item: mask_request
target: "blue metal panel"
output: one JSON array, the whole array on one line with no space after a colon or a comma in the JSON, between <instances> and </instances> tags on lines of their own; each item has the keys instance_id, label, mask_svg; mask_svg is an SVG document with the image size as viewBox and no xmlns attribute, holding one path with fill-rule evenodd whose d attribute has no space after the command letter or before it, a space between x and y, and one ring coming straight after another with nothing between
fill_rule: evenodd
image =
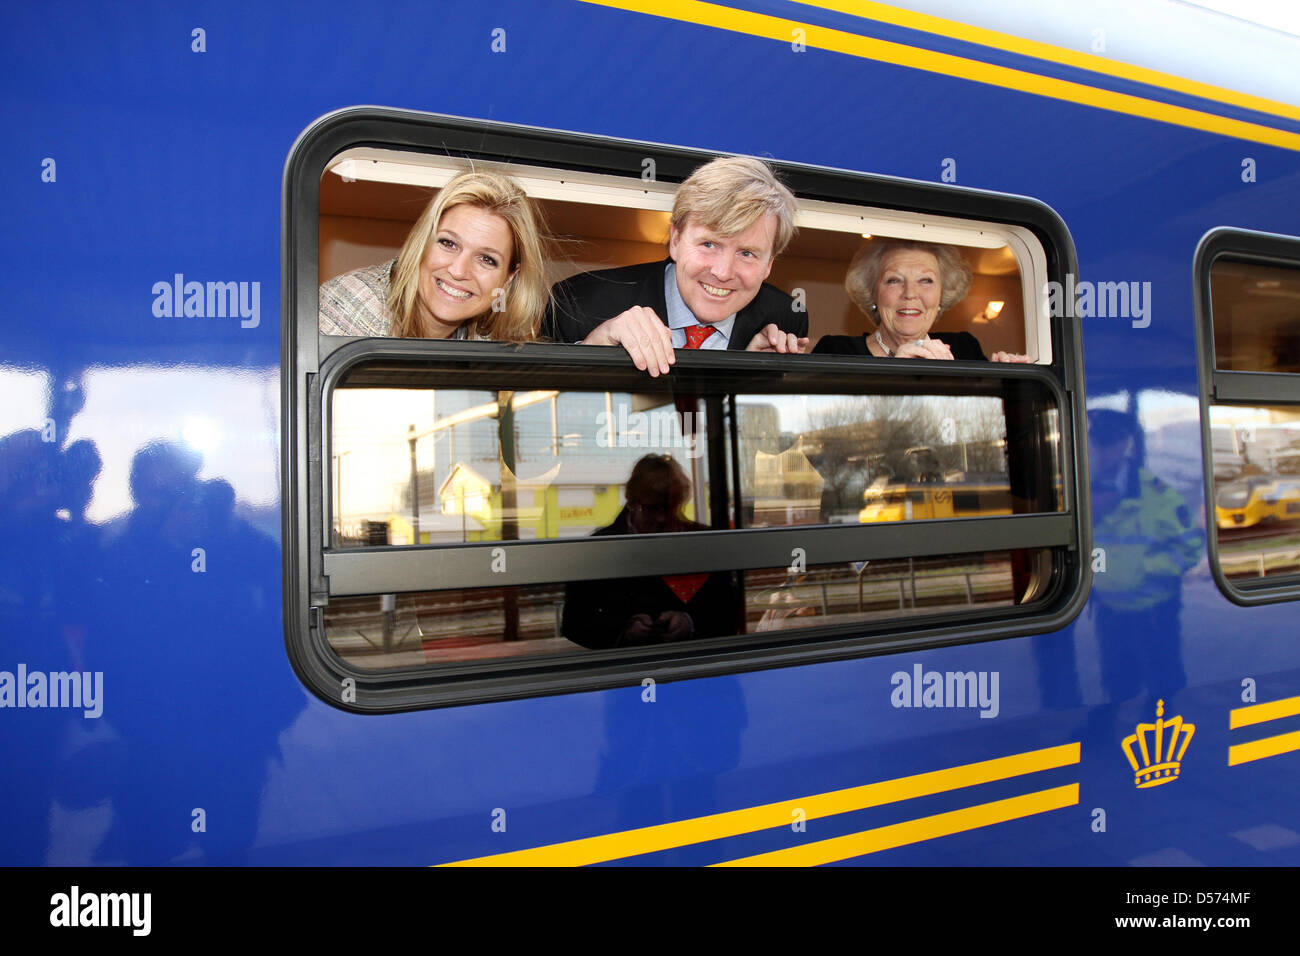
<instances>
[{"instance_id":1,"label":"blue metal panel","mask_svg":"<svg viewBox=\"0 0 1300 956\"><path fill-rule=\"evenodd\" d=\"M637 688L380 717L348 715L309 696L290 669L281 640L278 476L280 171L295 136L317 116L343 106L372 103L735 152L938 181L943 159L956 158L959 184L1031 195L1055 207L1073 231L1083 278L1151 282L1153 310L1148 330L1117 319L1083 319L1089 399L1128 395L1140 410L1175 410L1165 429L1197 422L1190 261L1200 235L1219 224L1294 234L1300 158L1291 151L887 65L579 3L477 3L445 8L418 2L362 10L352 4L66 5L12 9L4 40L6 303L0 381L6 397L0 504L8 537L0 562L0 670L103 672L101 717L45 708L0 710L0 745L9 781L0 794L1 862L428 863L521 849L851 787L1080 740L1082 764L1044 776L1043 786L1081 782L1077 808L884 852L874 863L1112 863L1179 853L1211 864L1296 863L1294 844L1271 852L1232 835L1268 824L1295 831L1296 754L1229 769L1226 715L1250 676L1265 700L1300 694L1300 663L1290 607L1232 607L1201 565L1185 576L1181 614L1183 689L1170 658L1143 665L1130 695L1113 697L1101 676L1099 640L1137 646L1153 638L1142 615L1088 615L1059 635L664 685L650 705ZM1155 794L1135 789L1119 743L1159 698L1198 726L1182 781ZM1001 673L1001 714L891 707L891 674L912 667ZM158 317L154 286L183 280L247 283L259 310L244 317ZM1203 514L1199 445L1179 445L1149 412L1150 467ZM808 838L822 838L960 807L966 795L945 794L809 824ZM648 862L707 862L788 846L792 836L771 831L659 854ZM1023 791L996 783L971 798L992 800ZM1091 832L1092 808L1107 810L1108 833ZM1242 183L1242 158L1257 161L1259 181ZM506 52L492 52L493 30L504 29ZM68 502L68 517L50 517L54 499ZM42 181L43 159L55 160L54 182ZM506 832L492 829L494 810L505 810Z\"/></svg>"}]
</instances>

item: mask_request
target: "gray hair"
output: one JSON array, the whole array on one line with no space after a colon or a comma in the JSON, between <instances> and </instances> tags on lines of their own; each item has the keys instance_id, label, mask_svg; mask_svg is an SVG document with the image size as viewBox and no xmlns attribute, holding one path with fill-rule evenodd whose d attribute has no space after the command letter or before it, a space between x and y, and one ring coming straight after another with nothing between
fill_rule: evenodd
<instances>
[{"instance_id":1,"label":"gray hair","mask_svg":"<svg viewBox=\"0 0 1300 956\"><path fill-rule=\"evenodd\" d=\"M939 265L941 294L940 313L965 297L972 281L972 272L967 262L954 247L911 240L891 240L868 243L855 254L847 270L844 286L850 298L860 310L875 321L876 291L884 260L890 253L902 250L924 252L933 255Z\"/></svg>"}]
</instances>

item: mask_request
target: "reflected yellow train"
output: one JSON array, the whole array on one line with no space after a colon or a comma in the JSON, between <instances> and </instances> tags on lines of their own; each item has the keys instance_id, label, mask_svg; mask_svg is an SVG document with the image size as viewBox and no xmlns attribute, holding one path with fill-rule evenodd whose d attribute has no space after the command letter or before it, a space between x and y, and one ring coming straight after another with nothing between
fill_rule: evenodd
<instances>
[{"instance_id":1,"label":"reflected yellow train","mask_svg":"<svg viewBox=\"0 0 1300 956\"><path fill-rule=\"evenodd\" d=\"M1009 484L993 482L950 482L890 483L879 481L864 491L864 504L858 518L862 523L871 522L1008 515L1013 513Z\"/></svg>"},{"instance_id":2,"label":"reflected yellow train","mask_svg":"<svg viewBox=\"0 0 1300 956\"><path fill-rule=\"evenodd\" d=\"M1237 480L1218 489L1216 496L1216 518L1219 529L1247 528L1262 524L1281 521L1300 521L1300 479L1279 479L1268 476L1252 476Z\"/></svg>"}]
</instances>

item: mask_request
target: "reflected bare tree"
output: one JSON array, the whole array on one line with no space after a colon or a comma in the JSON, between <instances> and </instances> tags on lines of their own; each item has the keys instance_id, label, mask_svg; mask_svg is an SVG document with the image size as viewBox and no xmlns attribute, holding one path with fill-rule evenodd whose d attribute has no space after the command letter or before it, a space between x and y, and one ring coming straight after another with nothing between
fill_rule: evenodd
<instances>
[{"instance_id":1,"label":"reflected bare tree","mask_svg":"<svg viewBox=\"0 0 1300 956\"><path fill-rule=\"evenodd\" d=\"M1005 415L999 400L985 397L965 397L936 400L931 407L932 416L938 423L938 440L932 445L940 467L946 476L957 472L970 479L1007 475L1005 438L1006 434Z\"/></svg>"},{"instance_id":2,"label":"reflected bare tree","mask_svg":"<svg viewBox=\"0 0 1300 956\"><path fill-rule=\"evenodd\" d=\"M822 520L835 520L836 516L856 516L862 505L863 492L872 481L882 478L913 481L924 477L918 473L916 449L934 445L939 438L938 423L930 404L923 396L866 396L850 399L809 413L810 460L825 480L822 499Z\"/></svg>"}]
</instances>

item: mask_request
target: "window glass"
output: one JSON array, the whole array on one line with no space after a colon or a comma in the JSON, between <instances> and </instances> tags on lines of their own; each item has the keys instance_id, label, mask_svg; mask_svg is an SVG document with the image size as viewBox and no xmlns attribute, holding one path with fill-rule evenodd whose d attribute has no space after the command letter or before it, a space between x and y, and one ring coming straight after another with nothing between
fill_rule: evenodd
<instances>
[{"instance_id":1,"label":"window glass","mask_svg":"<svg viewBox=\"0 0 1300 956\"><path fill-rule=\"evenodd\" d=\"M1013 495L1008 461L1032 453L1021 436L1014 448L1007 441L1007 401L995 396L894 395L787 395L779 396L743 396L737 399L744 515L746 527L825 523L833 524L1000 515L1060 509L1059 470L1054 459L1056 442L1044 432L1037 443L1050 450L1050 481L1018 481ZM1039 428L1054 432L1055 409L1041 415Z\"/></svg>"},{"instance_id":2,"label":"window glass","mask_svg":"<svg viewBox=\"0 0 1300 956\"><path fill-rule=\"evenodd\" d=\"M660 540L674 532L846 525L1032 514L1063 510L1057 411L1044 384L1034 380L945 379L926 394L889 394L890 385L827 375L811 363L775 376L682 365L657 382L622 367L575 374L561 365L474 363L472 377L487 386L510 378L526 388L458 388L469 370L414 363L365 363L346 372L330 397L330 550L420 545L446 548L495 542L613 537L634 545L642 533ZM743 548L734 565L702 571L713 545L697 537L666 573L638 573L641 551L620 552L621 576L566 580L564 560L556 558L553 580L525 585L410 590L389 596L339 588L324 610L325 636L338 657L359 670L403 669L717 639L1011 606L1046 592L1053 565L1051 552L1004 551L806 564L796 559L789 568L745 568ZM954 542L954 550L973 552L968 542Z\"/></svg>"},{"instance_id":3,"label":"window glass","mask_svg":"<svg viewBox=\"0 0 1300 956\"><path fill-rule=\"evenodd\" d=\"M647 578L626 578L522 587L459 589L333 599L324 614L327 642L338 656L358 670L408 669L471 662L570 655L593 649L646 647L677 640L753 635L846 624L880 624L938 612L960 612L1013 606L1033 588L1034 552L991 552L971 555L813 565L795 573L786 568ZM668 589L690 597L691 623L659 619Z\"/></svg>"},{"instance_id":4,"label":"window glass","mask_svg":"<svg viewBox=\"0 0 1300 956\"><path fill-rule=\"evenodd\" d=\"M1300 574L1300 407L1238 407L1214 406L1210 409L1214 488L1214 518L1217 529L1219 563L1225 578L1243 584L1279 576Z\"/></svg>"},{"instance_id":5,"label":"window glass","mask_svg":"<svg viewBox=\"0 0 1300 956\"><path fill-rule=\"evenodd\" d=\"M631 532L614 524L629 501L627 483L645 455L666 456L681 470L682 499L672 507L678 530L870 523L1062 511L1056 410L1041 384L994 383L998 395L885 395L720 393L717 386L678 370L678 382L642 392L564 388L499 389L343 387L333 390L330 460L332 546L336 549L567 538ZM773 390L812 384L801 376L770 380ZM363 384L374 378L362 371L354 378Z\"/></svg>"},{"instance_id":6,"label":"window glass","mask_svg":"<svg viewBox=\"0 0 1300 956\"><path fill-rule=\"evenodd\" d=\"M464 543L486 541L545 539L584 536L613 522L625 504L624 486L637 461L649 451L676 455L690 478L693 492L683 506L686 519L708 524L708 464L698 453L707 424L702 402L673 403L668 396L552 389L508 390L342 388L334 391L332 444L333 540L335 547Z\"/></svg>"},{"instance_id":7,"label":"window glass","mask_svg":"<svg viewBox=\"0 0 1300 956\"><path fill-rule=\"evenodd\" d=\"M1300 268L1264 264L1257 262L1219 258L1210 269L1212 317L1216 366L1220 370L1300 373Z\"/></svg>"}]
</instances>

